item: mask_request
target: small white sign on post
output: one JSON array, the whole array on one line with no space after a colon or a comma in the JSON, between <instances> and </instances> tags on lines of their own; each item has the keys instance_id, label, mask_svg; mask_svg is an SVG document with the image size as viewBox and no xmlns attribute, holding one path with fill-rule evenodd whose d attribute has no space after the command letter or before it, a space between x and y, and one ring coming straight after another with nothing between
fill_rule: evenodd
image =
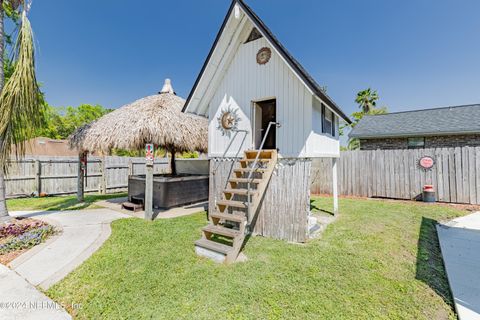
<instances>
[{"instance_id":1,"label":"small white sign on post","mask_svg":"<svg viewBox=\"0 0 480 320\"><path fill-rule=\"evenodd\" d=\"M148 165L153 166L154 162L154 145L152 144L146 144L145 150L146 154L145 158L146 160L146 165Z\"/></svg>"}]
</instances>

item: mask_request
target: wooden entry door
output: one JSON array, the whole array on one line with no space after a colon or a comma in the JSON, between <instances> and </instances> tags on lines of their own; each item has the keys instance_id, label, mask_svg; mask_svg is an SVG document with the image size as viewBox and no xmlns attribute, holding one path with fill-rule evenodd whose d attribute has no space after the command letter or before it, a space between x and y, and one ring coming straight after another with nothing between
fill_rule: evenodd
<instances>
[{"instance_id":1,"label":"wooden entry door","mask_svg":"<svg viewBox=\"0 0 480 320\"><path fill-rule=\"evenodd\" d=\"M255 132L254 135L254 144L256 149L259 149L262 141L265 135L268 128L270 122L276 122L276 99L256 102L254 106L254 114L253 127ZM276 126L272 125L265 141L263 149L276 149Z\"/></svg>"}]
</instances>

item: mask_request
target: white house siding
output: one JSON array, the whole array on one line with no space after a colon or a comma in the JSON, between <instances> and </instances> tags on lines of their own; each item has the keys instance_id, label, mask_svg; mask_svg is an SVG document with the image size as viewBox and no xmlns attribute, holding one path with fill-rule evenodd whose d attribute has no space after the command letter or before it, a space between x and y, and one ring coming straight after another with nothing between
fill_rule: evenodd
<instances>
[{"instance_id":1,"label":"white house siding","mask_svg":"<svg viewBox=\"0 0 480 320\"><path fill-rule=\"evenodd\" d=\"M250 121L252 101L276 98L277 108L277 120L283 126L277 129L277 146L282 157L310 157L323 154L328 155L333 153L332 149L336 145L338 150L338 142L330 137L312 135L312 94L283 60L268 43L264 37L257 40L241 45L225 74L210 103L209 110L209 157L215 157L222 156L230 141L230 137L222 136L221 131L217 129L218 123L217 119L223 109L230 105L234 108L238 108L241 119L238 129L247 130L248 134L240 149L240 145L243 139L243 134L239 134L226 156L235 156L238 150L242 151L252 147L251 125ZM256 54L263 47L268 47L272 49L272 58L266 65L257 65L256 60Z\"/></svg>"},{"instance_id":2,"label":"white house siding","mask_svg":"<svg viewBox=\"0 0 480 320\"><path fill-rule=\"evenodd\" d=\"M321 110L321 101L317 98L313 98L312 103L312 130L307 140L307 148L309 157L340 157L339 129L339 118L334 113L335 136L332 137L330 134L322 133Z\"/></svg>"}]
</instances>

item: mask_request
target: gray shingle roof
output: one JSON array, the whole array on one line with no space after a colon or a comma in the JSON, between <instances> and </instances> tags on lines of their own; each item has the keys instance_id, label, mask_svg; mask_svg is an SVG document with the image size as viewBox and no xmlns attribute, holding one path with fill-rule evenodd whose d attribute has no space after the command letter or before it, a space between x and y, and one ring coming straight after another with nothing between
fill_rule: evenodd
<instances>
[{"instance_id":1,"label":"gray shingle roof","mask_svg":"<svg viewBox=\"0 0 480 320\"><path fill-rule=\"evenodd\" d=\"M468 105L401 112L379 115L365 116L355 127L350 133L348 137L355 138L397 137L425 136L468 133L480 133L480 103L473 105Z\"/></svg>"}]
</instances>

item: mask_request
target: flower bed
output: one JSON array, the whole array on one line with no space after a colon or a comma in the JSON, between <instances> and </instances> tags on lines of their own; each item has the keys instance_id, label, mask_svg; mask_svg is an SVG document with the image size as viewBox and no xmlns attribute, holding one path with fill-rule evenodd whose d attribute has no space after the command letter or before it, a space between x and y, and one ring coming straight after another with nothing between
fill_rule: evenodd
<instances>
[{"instance_id":1,"label":"flower bed","mask_svg":"<svg viewBox=\"0 0 480 320\"><path fill-rule=\"evenodd\" d=\"M41 243L56 232L54 227L44 222L31 219L17 219L12 222L2 226L0 226L0 263L6 264L11 261L26 250Z\"/></svg>"}]
</instances>

